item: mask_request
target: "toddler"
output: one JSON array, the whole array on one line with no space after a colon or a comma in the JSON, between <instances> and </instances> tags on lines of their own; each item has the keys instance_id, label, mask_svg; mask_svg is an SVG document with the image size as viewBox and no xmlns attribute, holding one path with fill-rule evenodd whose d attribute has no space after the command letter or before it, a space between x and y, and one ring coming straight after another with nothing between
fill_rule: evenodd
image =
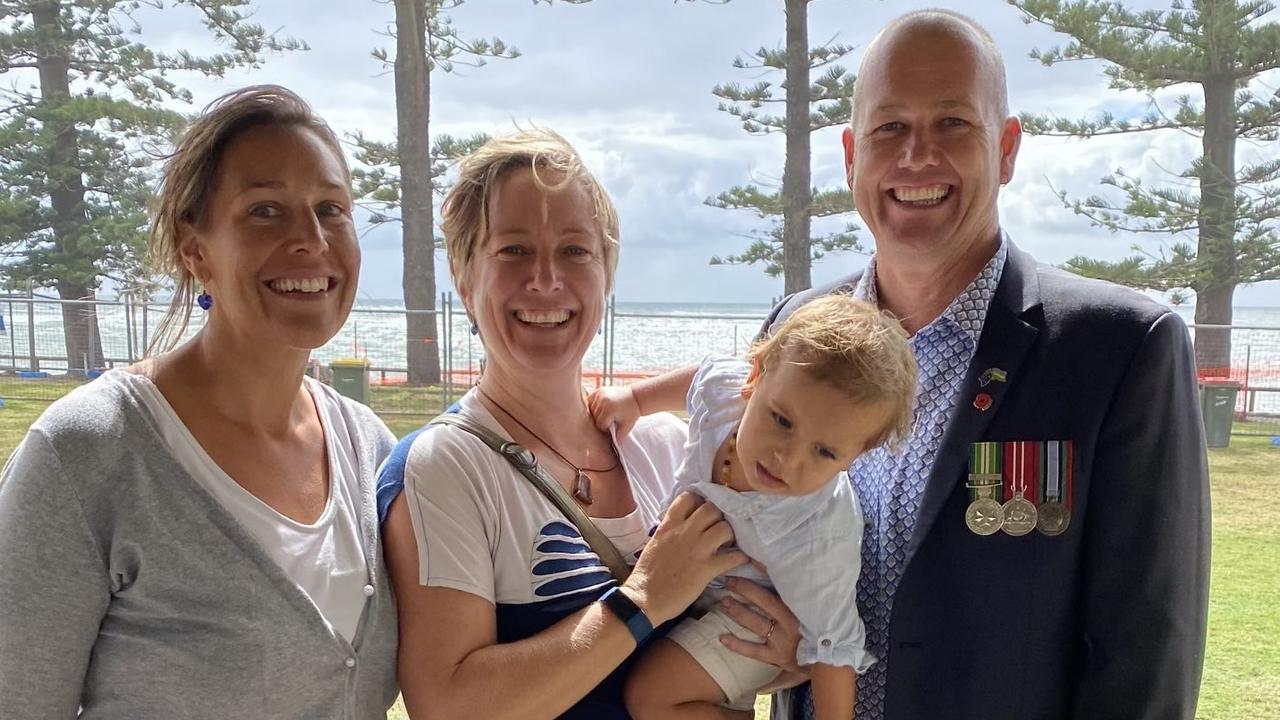
<instances>
[{"instance_id":1,"label":"toddler","mask_svg":"<svg viewBox=\"0 0 1280 720\"><path fill-rule=\"evenodd\" d=\"M817 299L797 309L773 335L756 343L745 360L710 355L700 364L623 387L601 388L589 400L597 424L624 436L639 415L686 408L690 419L685 459L677 472L675 493L692 490L716 505L733 527L737 546L764 568L745 566L731 573L772 587L800 621L801 635L796 661L809 667L817 720L847 720L853 716L856 672L863 672L875 660L865 649L865 632L855 604L864 520L846 469L861 453L909 434L917 368L905 334L897 321L868 304L837 294ZM686 718L750 718L756 693L776 679L779 668L731 652L719 639L727 632L761 644L769 641L748 631L731 620L720 603L728 592L718 579L699 599L691 616L645 649L628 678L626 709L635 720Z\"/></svg>"}]
</instances>

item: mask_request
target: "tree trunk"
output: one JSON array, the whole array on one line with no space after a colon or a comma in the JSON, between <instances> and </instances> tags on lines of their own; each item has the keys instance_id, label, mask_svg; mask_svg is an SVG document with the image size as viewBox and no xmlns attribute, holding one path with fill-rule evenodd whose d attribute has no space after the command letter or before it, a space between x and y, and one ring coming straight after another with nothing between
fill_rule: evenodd
<instances>
[{"instance_id":1,"label":"tree trunk","mask_svg":"<svg viewBox=\"0 0 1280 720\"><path fill-rule=\"evenodd\" d=\"M807 38L807 7L809 0L786 0L786 68L785 72L786 146L782 189L783 207L783 253L784 290L788 295L811 287L810 210L811 201L809 45Z\"/></svg>"},{"instance_id":2,"label":"tree trunk","mask_svg":"<svg viewBox=\"0 0 1280 720\"><path fill-rule=\"evenodd\" d=\"M426 54L426 30L429 14L435 3L418 0L395 0L397 49L394 68L397 114L397 143L400 167L403 246L403 293L406 310L406 353L409 384L434 384L440 381L440 351L448 351L439 347L435 303L436 287L434 271L435 241L433 222L433 199L429 134L430 68Z\"/></svg>"},{"instance_id":3,"label":"tree trunk","mask_svg":"<svg viewBox=\"0 0 1280 720\"><path fill-rule=\"evenodd\" d=\"M63 269L52 277L63 300L84 300L93 296L92 283L94 277L75 270L85 264L81 242L92 242L92 238L83 237L86 231L85 189L80 168L79 147L75 123L56 111L69 100L69 42L65 40L61 19L61 0L41 0L31 5L34 28L37 34L47 39L39 48L37 62L41 93L41 114L44 127L51 139L47 181L54 218L52 230L57 265ZM69 368L98 368L104 365L95 305L87 303L62 305L64 337Z\"/></svg>"},{"instance_id":4,"label":"tree trunk","mask_svg":"<svg viewBox=\"0 0 1280 720\"><path fill-rule=\"evenodd\" d=\"M58 285L59 298L67 302L61 303L61 310L69 369L87 370L105 367L93 289L77 285L69 281L60 281Z\"/></svg>"},{"instance_id":5,"label":"tree trunk","mask_svg":"<svg viewBox=\"0 0 1280 720\"><path fill-rule=\"evenodd\" d=\"M1224 50L1233 44L1230 36L1222 37L1223 33L1232 33L1231 17L1213 15L1214 4L1208 2L1204 9L1207 34L1221 41L1210 45L1223 49L1222 54L1210 60L1209 77L1203 84L1205 98L1203 148L1203 163L1200 174L1200 199L1197 258L1199 266L1196 275L1197 306L1195 315L1197 324L1230 325L1232 321L1232 298L1238 279L1234 241L1236 217L1234 78L1230 58ZM1229 329L1198 328L1195 337L1195 352L1200 375L1226 376L1230 369L1231 334Z\"/></svg>"},{"instance_id":6,"label":"tree trunk","mask_svg":"<svg viewBox=\"0 0 1280 720\"><path fill-rule=\"evenodd\" d=\"M1197 371L1201 377L1229 377L1231 367L1230 360L1231 334L1229 328L1207 328L1203 325L1228 326L1232 321L1232 307L1235 282L1225 286L1199 291L1196 297L1195 320L1197 327L1195 334L1195 351Z\"/></svg>"}]
</instances>

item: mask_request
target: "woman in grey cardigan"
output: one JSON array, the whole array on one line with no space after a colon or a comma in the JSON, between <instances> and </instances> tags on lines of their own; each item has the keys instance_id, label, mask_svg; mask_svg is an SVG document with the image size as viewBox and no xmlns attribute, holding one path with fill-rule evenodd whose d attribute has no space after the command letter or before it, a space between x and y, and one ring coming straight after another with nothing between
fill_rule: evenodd
<instances>
[{"instance_id":1,"label":"woman in grey cardigan","mask_svg":"<svg viewBox=\"0 0 1280 720\"><path fill-rule=\"evenodd\" d=\"M177 283L159 354L128 369L113 370L52 405L32 427L0 478L0 718L148 718L381 719L394 698L395 614L379 551L372 479L394 439L373 413L303 375L309 353L341 329L353 301L360 263L347 167L335 135L300 98L283 88L264 86L235 91L214 102L190 127L165 167L151 232L151 251ZM194 298L207 315L199 333L178 348Z\"/></svg>"}]
</instances>

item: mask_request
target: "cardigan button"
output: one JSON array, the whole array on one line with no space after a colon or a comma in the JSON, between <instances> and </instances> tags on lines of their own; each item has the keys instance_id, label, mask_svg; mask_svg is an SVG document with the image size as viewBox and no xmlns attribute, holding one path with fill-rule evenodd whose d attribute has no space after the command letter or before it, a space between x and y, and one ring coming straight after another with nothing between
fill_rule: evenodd
<instances>
[{"instance_id":1,"label":"cardigan button","mask_svg":"<svg viewBox=\"0 0 1280 720\"><path fill-rule=\"evenodd\" d=\"M347 668L354 668L356 665L356 659L353 657L349 657L345 659L344 663Z\"/></svg>"},{"instance_id":2,"label":"cardigan button","mask_svg":"<svg viewBox=\"0 0 1280 720\"><path fill-rule=\"evenodd\" d=\"M367 584L363 588L363 594L367 597L372 597L375 593L375 589L373 585Z\"/></svg>"}]
</instances>

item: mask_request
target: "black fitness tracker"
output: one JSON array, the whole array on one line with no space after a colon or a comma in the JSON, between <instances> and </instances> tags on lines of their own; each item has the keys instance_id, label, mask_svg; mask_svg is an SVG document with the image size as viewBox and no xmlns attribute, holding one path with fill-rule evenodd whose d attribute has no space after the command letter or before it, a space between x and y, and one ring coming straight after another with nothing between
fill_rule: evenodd
<instances>
[{"instance_id":1,"label":"black fitness tracker","mask_svg":"<svg viewBox=\"0 0 1280 720\"><path fill-rule=\"evenodd\" d=\"M638 646L642 644L653 631L652 623L642 610L622 591L620 586L614 586L604 593L598 601L623 622L633 636Z\"/></svg>"}]
</instances>

